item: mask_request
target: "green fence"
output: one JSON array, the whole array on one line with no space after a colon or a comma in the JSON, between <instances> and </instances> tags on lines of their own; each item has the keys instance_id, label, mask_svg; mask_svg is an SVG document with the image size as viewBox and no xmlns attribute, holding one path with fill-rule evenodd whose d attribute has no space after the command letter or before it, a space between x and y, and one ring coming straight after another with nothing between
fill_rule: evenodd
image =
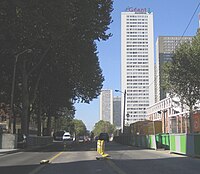
<instances>
[{"instance_id":1,"label":"green fence","mask_svg":"<svg viewBox=\"0 0 200 174\"><path fill-rule=\"evenodd\" d=\"M187 138L186 134L171 134L170 137L170 152L178 153L183 154L187 154L186 148L187 142Z\"/></svg>"},{"instance_id":2,"label":"green fence","mask_svg":"<svg viewBox=\"0 0 200 174\"><path fill-rule=\"evenodd\" d=\"M194 143L195 141L194 146L194 152L195 156L196 156L200 157L200 134L194 134Z\"/></svg>"},{"instance_id":3,"label":"green fence","mask_svg":"<svg viewBox=\"0 0 200 174\"><path fill-rule=\"evenodd\" d=\"M186 155L191 156L200 157L200 134L171 134L170 137L170 152L172 152Z\"/></svg>"},{"instance_id":4,"label":"green fence","mask_svg":"<svg viewBox=\"0 0 200 174\"><path fill-rule=\"evenodd\" d=\"M165 148L167 151L168 149L173 153L177 153L186 155L191 156L195 156L200 157L200 134L157 134L156 136L154 135L122 135L114 138L116 142L120 143L144 148L152 148L150 149Z\"/></svg>"}]
</instances>

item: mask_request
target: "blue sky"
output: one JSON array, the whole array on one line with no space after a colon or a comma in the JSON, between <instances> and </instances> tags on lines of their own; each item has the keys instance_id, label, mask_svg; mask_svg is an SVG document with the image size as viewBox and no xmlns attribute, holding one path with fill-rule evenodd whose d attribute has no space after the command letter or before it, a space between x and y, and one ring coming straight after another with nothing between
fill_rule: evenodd
<instances>
[{"instance_id":1,"label":"blue sky","mask_svg":"<svg viewBox=\"0 0 200 174\"><path fill-rule=\"evenodd\" d=\"M150 8L154 15L154 44L158 36L182 36L194 12L200 1L200 0L114 0L114 9L112 13L112 18L113 22L110 26L109 32L114 35L107 41L102 41L98 43L98 48L100 65L102 69L105 80L103 84L103 89L112 89L113 91L116 89L120 89L120 78L121 46L121 36L120 38L121 30L121 12L124 12L127 7L142 8ZM83 120L86 125L87 129L92 130L95 123L99 121L99 98L95 99L89 104L80 103L75 105L76 109L76 113L75 118ZM184 36L195 36L198 26L198 14L200 11L200 7L196 13ZM113 95L120 95L114 92Z\"/></svg>"}]
</instances>

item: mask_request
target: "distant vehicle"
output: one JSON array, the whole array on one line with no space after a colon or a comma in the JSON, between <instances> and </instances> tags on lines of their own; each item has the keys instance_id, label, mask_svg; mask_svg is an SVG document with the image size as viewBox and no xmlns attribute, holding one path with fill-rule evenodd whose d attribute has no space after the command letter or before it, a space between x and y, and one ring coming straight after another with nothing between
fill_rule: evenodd
<instances>
[{"instance_id":1,"label":"distant vehicle","mask_svg":"<svg viewBox=\"0 0 200 174\"><path fill-rule=\"evenodd\" d=\"M58 132L54 132L53 136L54 140L61 141L63 140L63 136L65 132L66 131L56 131Z\"/></svg>"},{"instance_id":2,"label":"distant vehicle","mask_svg":"<svg viewBox=\"0 0 200 174\"><path fill-rule=\"evenodd\" d=\"M73 143L73 138L70 134L69 132L65 132L62 139L63 139L64 147L69 146L67 145L72 145Z\"/></svg>"},{"instance_id":3,"label":"distant vehicle","mask_svg":"<svg viewBox=\"0 0 200 174\"><path fill-rule=\"evenodd\" d=\"M65 132L62 137L62 140L73 140L69 132Z\"/></svg>"},{"instance_id":4,"label":"distant vehicle","mask_svg":"<svg viewBox=\"0 0 200 174\"><path fill-rule=\"evenodd\" d=\"M109 137L108 133L100 133L99 138L99 140L103 140L107 142L109 142Z\"/></svg>"},{"instance_id":5,"label":"distant vehicle","mask_svg":"<svg viewBox=\"0 0 200 174\"><path fill-rule=\"evenodd\" d=\"M80 143L84 143L85 141L85 140L84 136L80 136L78 139L79 144Z\"/></svg>"}]
</instances>

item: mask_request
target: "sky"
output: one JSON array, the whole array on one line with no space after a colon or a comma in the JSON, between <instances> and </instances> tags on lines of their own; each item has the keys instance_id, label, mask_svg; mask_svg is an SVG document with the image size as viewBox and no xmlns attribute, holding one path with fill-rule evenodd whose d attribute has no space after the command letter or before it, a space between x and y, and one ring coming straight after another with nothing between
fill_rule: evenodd
<instances>
[{"instance_id":1,"label":"sky","mask_svg":"<svg viewBox=\"0 0 200 174\"><path fill-rule=\"evenodd\" d=\"M111 15L113 21L110 25L109 31L113 36L109 40L105 41L98 42L97 45L99 60L100 64L105 80L103 84L103 89L109 89L113 90L113 96L117 96L121 94L114 92L114 90L119 89L120 91L120 81L121 43L121 12L125 12L126 7L143 8L150 8L154 15L154 51L155 49L155 43L158 36L182 36L186 29L184 36L193 36L196 34L198 26L198 15L200 11L199 7L190 24L189 23L194 13L200 2L200 0L114 0L113 8L114 9ZM94 127L95 123L99 122L100 115L99 106L99 98L93 100L90 104L79 103L75 104L76 111L75 118L82 120L85 124L88 130L92 131ZM188 24L190 26L187 28Z\"/></svg>"}]
</instances>

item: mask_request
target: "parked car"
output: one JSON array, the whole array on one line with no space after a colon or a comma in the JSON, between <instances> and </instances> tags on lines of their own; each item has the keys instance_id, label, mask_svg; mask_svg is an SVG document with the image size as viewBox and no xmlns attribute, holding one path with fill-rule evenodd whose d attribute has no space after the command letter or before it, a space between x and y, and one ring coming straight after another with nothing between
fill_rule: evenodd
<instances>
[{"instance_id":1,"label":"parked car","mask_svg":"<svg viewBox=\"0 0 200 174\"><path fill-rule=\"evenodd\" d=\"M100 133L99 138L99 140L104 140L105 142L109 142L109 137L108 133Z\"/></svg>"},{"instance_id":2,"label":"parked car","mask_svg":"<svg viewBox=\"0 0 200 174\"><path fill-rule=\"evenodd\" d=\"M73 144L73 138L69 132L65 132L62 139L63 139L64 146Z\"/></svg>"},{"instance_id":3,"label":"parked car","mask_svg":"<svg viewBox=\"0 0 200 174\"><path fill-rule=\"evenodd\" d=\"M65 132L62 137L62 140L73 140L73 138L72 138L70 133L69 132Z\"/></svg>"},{"instance_id":4,"label":"parked car","mask_svg":"<svg viewBox=\"0 0 200 174\"><path fill-rule=\"evenodd\" d=\"M53 136L54 140L61 141L63 140L63 136L65 132L66 131L56 131L58 132L54 132Z\"/></svg>"}]
</instances>

